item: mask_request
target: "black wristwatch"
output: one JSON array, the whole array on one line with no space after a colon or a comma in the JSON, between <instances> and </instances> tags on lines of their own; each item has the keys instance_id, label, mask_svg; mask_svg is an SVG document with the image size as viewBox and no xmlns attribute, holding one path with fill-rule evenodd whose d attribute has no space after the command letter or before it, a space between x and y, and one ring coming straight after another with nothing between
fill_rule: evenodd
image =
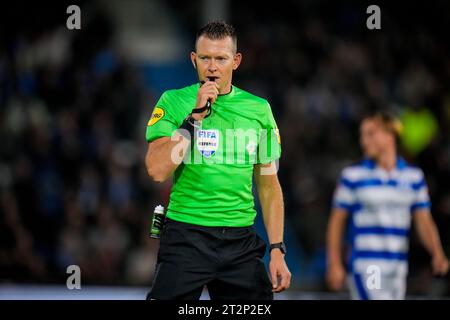
<instances>
[{"instance_id":1,"label":"black wristwatch","mask_svg":"<svg viewBox=\"0 0 450 320\"><path fill-rule=\"evenodd\" d=\"M286 247L284 243L285 242L279 242L281 243L276 243L270 244L270 251L272 251L272 250L277 248L281 250L280 251L284 254L286 254Z\"/></svg>"}]
</instances>

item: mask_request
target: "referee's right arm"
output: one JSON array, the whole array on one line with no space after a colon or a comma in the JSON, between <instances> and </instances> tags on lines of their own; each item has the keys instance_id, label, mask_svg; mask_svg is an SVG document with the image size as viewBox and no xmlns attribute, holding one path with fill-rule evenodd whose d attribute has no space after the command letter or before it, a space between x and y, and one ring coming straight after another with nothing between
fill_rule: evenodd
<instances>
[{"instance_id":1,"label":"referee's right arm","mask_svg":"<svg viewBox=\"0 0 450 320\"><path fill-rule=\"evenodd\" d=\"M172 175L172 174L181 162L191 141L178 134L175 135L173 140L171 137L161 137L149 143L145 159L145 162L148 174L154 182L163 182Z\"/></svg>"},{"instance_id":2,"label":"referee's right arm","mask_svg":"<svg viewBox=\"0 0 450 320\"><path fill-rule=\"evenodd\" d=\"M147 172L154 182L163 182L172 175L175 170L182 161L190 144L190 140L177 132L173 137L164 136L156 139L149 143L145 161ZM207 81L199 90L197 96L197 100L195 108L200 108L204 106L209 98L212 103L217 99L218 92L218 85L212 81ZM207 110L202 113L197 113L192 116L195 120L200 121L207 115Z\"/></svg>"}]
</instances>

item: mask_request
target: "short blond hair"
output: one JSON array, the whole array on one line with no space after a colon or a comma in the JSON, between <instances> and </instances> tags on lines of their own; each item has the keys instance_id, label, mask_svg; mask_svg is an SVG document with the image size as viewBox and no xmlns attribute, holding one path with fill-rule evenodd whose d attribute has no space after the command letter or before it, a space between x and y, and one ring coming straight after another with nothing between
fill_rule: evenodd
<instances>
[{"instance_id":1,"label":"short blond hair","mask_svg":"<svg viewBox=\"0 0 450 320\"><path fill-rule=\"evenodd\" d=\"M362 121L369 120L374 120L380 122L384 128L388 131L393 133L397 139L398 138L399 138L402 132L403 128L403 126L400 120L394 115L388 112L384 111L378 111L364 117Z\"/></svg>"},{"instance_id":2,"label":"short blond hair","mask_svg":"<svg viewBox=\"0 0 450 320\"><path fill-rule=\"evenodd\" d=\"M220 40L230 36L233 42L233 49L236 53L237 49L237 37L235 29L233 26L223 21L211 21L200 29L197 33L196 37L195 48L197 47L197 42L200 37L203 36L212 40Z\"/></svg>"}]
</instances>

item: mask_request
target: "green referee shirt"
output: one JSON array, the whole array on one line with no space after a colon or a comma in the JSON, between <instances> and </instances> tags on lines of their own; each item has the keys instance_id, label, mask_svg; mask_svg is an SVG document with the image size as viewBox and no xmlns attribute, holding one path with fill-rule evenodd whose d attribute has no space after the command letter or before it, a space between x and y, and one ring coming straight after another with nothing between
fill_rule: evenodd
<instances>
[{"instance_id":1,"label":"green referee shirt","mask_svg":"<svg viewBox=\"0 0 450 320\"><path fill-rule=\"evenodd\" d=\"M269 104L266 100L251 94L232 85L231 93L219 95L212 107L212 114L201 122L201 128L196 130L193 141L182 162L174 173L173 182L167 216L174 220L204 226L219 226L240 227L252 225L256 214L252 190L253 165L267 163L279 158L281 153L280 136ZM163 93L156 105L147 126L146 139L149 142L164 136L172 136L195 106L200 84L195 84L178 90L170 90Z\"/></svg>"}]
</instances>

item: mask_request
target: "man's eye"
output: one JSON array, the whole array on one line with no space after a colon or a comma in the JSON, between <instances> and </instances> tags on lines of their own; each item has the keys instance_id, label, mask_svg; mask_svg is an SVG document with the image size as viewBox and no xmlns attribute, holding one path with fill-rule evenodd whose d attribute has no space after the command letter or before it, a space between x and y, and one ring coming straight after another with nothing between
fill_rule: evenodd
<instances>
[{"instance_id":1,"label":"man's eye","mask_svg":"<svg viewBox=\"0 0 450 320\"><path fill-rule=\"evenodd\" d=\"M200 57L200 60L205 61L209 60L208 59L207 57Z\"/></svg>"}]
</instances>

